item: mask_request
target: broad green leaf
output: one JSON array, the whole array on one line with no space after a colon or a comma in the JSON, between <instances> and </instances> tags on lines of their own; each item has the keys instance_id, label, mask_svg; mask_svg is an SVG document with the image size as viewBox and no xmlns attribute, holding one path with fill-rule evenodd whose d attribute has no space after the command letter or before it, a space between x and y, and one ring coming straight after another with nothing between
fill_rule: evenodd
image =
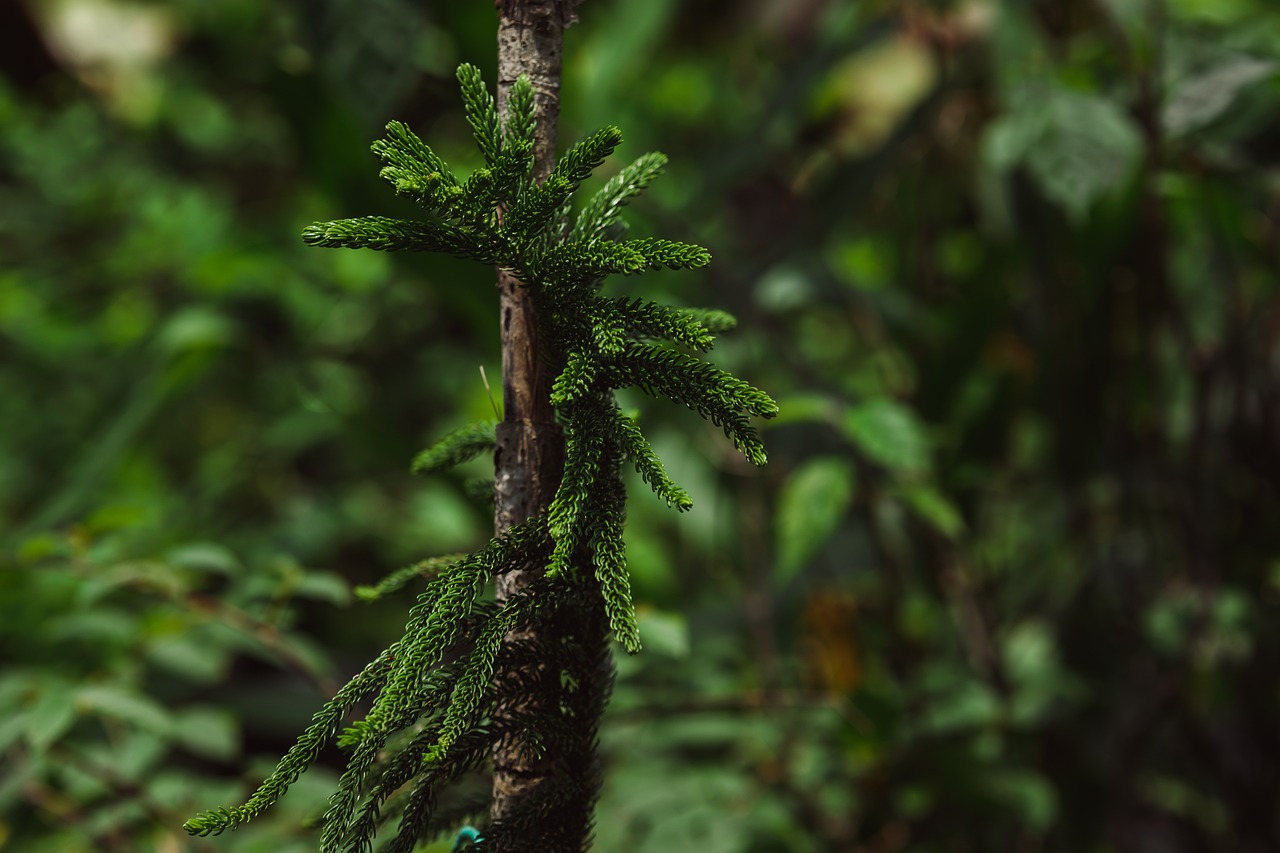
<instances>
[{"instance_id":1,"label":"broad green leaf","mask_svg":"<svg viewBox=\"0 0 1280 853\"><path fill-rule=\"evenodd\" d=\"M875 399L846 410L841 426L847 438L870 460L893 470L908 471L922 471L929 467L929 444L922 425L910 409L890 399Z\"/></svg>"},{"instance_id":2,"label":"broad green leaf","mask_svg":"<svg viewBox=\"0 0 1280 853\"><path fill-rule=\"evenodd\" d=\"M809 559L825 544L847 511L854 493L854 471L847 461L834 457L817 457L794 471L781 490L776 520L777 559L775 572L780 583L790 580Z\"/></svg>"}]
</instances>

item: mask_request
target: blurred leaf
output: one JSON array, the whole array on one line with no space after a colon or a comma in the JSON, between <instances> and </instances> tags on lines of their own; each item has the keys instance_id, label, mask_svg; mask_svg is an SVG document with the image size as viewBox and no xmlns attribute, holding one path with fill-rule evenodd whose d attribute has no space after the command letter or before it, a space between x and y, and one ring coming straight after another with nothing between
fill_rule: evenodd
<instances>
[{"instance_id":1,"label":"blurred leaf","mask_svg":"<svg viewBox=\"0 0 1280 853\"><path fill-rule=\"evenodd\" d=\"M27 712L4 707L5 712L0 718L0 754L4 753L17 740L27 734L28 729L26 716ZM36 740L41 736L36 735Z\"/></svg>"},{"instance_id":2,"label":"blurred leaf","mask_svg":"<svg viewBox=\"0 0 1280 853\"><path fill-rule=\"evenodd\" d=\"M841 424L844 434L868 459L890 469L909 472L926 470L929 465L929 444L921 425L911 410L888 398L880 398L851 407L846 411Z\"/></svg>"},{"instance_id":3,"label":"blurred leaf","mask_svg":"<svg viewBox=\"0 0 1280 853\"><path fill-rule=\"evenodd\" d=\"M47 620L46 625L47 637L54 641L75 641L100 644L101 649L121 649L138 637L139 629L136 616L126 611L103 607L89 612L75 612Z\"/></svg>"},{"instance_id":4,"label":"blurred leaf","mask_svg":"<svg viewBox=\"0 0 1280 853\"><path fill-rule=\"evenodd\" d=\"M776 522L777 551L775 575L779 583L786 583L825 544L844 516L853 498L855 474L847 462L836 457L818 457L807 462L791 474L779 494Z\"/></svg>"},{"instance_id":5,"label":"blurred leaf","mask_svg":"<svg viewBox=\"0 0 1280 853\"><path fill-rule=\"evenodd\" d=\"M203 757L227 761L235 757L239 747L239 727L233 713L228 710L204 707L189 709L178 713L175 720L176 741L192 752Z\"/></svg>"},{"instance_id":6,"label":"blurred leaf","mask_svg":"<svg viewBox=\"0 0 1280 853\"><path fill-rule=\"evenodd\" d=\"M927 700L922 722L925 732L940 734L977 729L994 724L1000 720L1002 715L1002 706L999 698L989 686L967 677L945 691L931 694Z\"/></svg>"},{"instance_id":7,"label":"blurred leaf","mask_svg":"<svg viewBox=\"0 0 1280 853\"><path fill-rule=\"evenodd\" d=\"M172 719L166 709L154 700L121 685L105 683L83 687L74 692L74 706L83 712L97 714L133 725L144 731L164 737L172 731Z\"/></svg>"},{"instance_id":8,"label":"blurred leaf","mask_svg":"<svg viewBox=\"0 0 1280 853\"><path fill-rule=\"evenodd\" d=\"M1245 55L1232 55L1206 71L1185 78L1173 88L1164 106L1162 121L1166 132L1172 137L1180 137L1204 128L1231 108L1244 89L1267 79L1275 79L1280 65L1276 62Z\"/></svg>"},{"instance_id":9,"label":"blurred leaf","mask_svg":"<svg viewBox=\"0 0 1280 853\"><path fill-rule=\"evenodd\" d=\"M224 575L231 575L240 570L241 564L234 554L226 547L215 543L189 543L172 549L165 554L165 561L175 566L218 573Z\"/></svg>"},{"instance_id":10,"label":"blurred leaf","mask_svg":"<svg viewBox=\"0 0 1280 853\"><path fill-rule=\"evenodd\" d=\"M1060 205L1073 219L1079 222L1098 199L1124 184L1135 171L1142 149L1142 136L1131 117L1105 97L1057 88L1035 95L1027 93L1016 108L990 124L983 142L983 159L999 173L1024 164L1048 200Z\"/></svg>"},{"instance_id":11,"label":"blurred leaf","mask_svg":"<svg viewBox=\"0 0 1280 853\"><path fill-rule=\"evenodd\" d=\"M225 677L231 662L231 649L224 643L220 642L201 626L191 626L184 629L182 633L158 636L145 645L146 658L159 668L187 680L202 684L208 684L220 681Z\"/></svg>"},{"instance_id":12,"label":"blurred leaf","mask_svg":"<svg viewBox=\"0 0 1280 853\"><path fill-rule=\"evenodd\" d=\"M1258 0L1170 0L1170 7L1174 14L1186 18L1213 24L1226 25L1245 23L1256 20L1264 7Z\"/></svg>"},{"instance_id":13,"label":"blurred leaf","mask_svg":"<svg viewBox=\"0 0 1280 853\"><path fill-rule=\"evenodd\" d=\"M976 781L981 790L1008 806L1033 830L1044 831L1052 825L1058 813L1058 799L1053 785L1040 774L1028 771L1007 770L1003 771L990 771L979 776Z\"/></svg>"},{"instance_id":14,"label":"blurred leaf","mask_svg":"<svg viewBox=\"0 0 1280 853\"><path fill-rule=\"evenodd\" d=\"M901 491L901 496L905 503L923 519L945 536L952 539L957 538L965 529L963 518L957 508L933 486L912 486Z\"/></svg>"},{"instance_id":15,"label":"blurred leaf","mask_svg":"<svg viewBox=\"0 0 1280 853\"><path fill-rule=\"evenodd\" d=\"M340 606L344 606L350 603L352 596L350 586L342 576L332 572L309 571L301 579L294 588L294 594L300 597L324 601Z\"/></svg>"},{"instance_id":16,"label":"blurred leaf","mask_svg":"<svg viewBox=\"0 0 1280 853\"><path fill-rule=\"evenodd\" d=\"M662 611L646 608L637 609L637 623L646 651L667 657L678 659L687 657L690 649L689 627L682 613Z\"/></svg>"},{"instance_id":17,"label":"blurred leaf","mask_svg":"<svg viewBox=\"0 0 1280 853\"><path fill-rule=\"evenodd\" d=\"M26 739L37 753L45 751L65 735L75 722L77 709L74 702L75 690L72 686L63 682L51 681L43 684L37 699L26 713Z\"/></svg>"},{"instance_id":18,"label":"blurred leaf","mask_svg":"<svg viewBox=\"0 0 1280 853\"><path fill-rule=\"evenodd\" d=\"M234 340L236 333L234 322L208 306L191 306L180 311L168 320L160 334L160 344L165 350L176 353L188 350L223 346Z\"/></svg>"},{"instance_id":19,"label":"blurred leaf","mask_svg":"<svg viewBox=\"0 0 1280 853\"><path fill-rule=\"evenodd\" d=\"M839 410L839 403L831 398L817 394L798 394L779 398L779 414L764 424L765 428L772 429L785 425L796 423L824 423L833 421Z\"/></svg>"}]
</instances>

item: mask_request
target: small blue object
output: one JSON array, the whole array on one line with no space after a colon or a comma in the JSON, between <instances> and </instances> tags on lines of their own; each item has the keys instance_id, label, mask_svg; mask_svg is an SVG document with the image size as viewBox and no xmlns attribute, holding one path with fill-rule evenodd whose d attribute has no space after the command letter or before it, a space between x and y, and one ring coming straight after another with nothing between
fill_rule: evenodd
<instances>
[{"instance_id":1,"label":"small blue object","mask_svg":"<svg viewBox=\"0 0 1280 853\"><path fill-rule=\"evenodd\" d=\"M463 850L465 844L482 841L477 829L467 824L460 830L456 838L452 848L451 853L458 853Z\"/></svg>"}]
</instances>

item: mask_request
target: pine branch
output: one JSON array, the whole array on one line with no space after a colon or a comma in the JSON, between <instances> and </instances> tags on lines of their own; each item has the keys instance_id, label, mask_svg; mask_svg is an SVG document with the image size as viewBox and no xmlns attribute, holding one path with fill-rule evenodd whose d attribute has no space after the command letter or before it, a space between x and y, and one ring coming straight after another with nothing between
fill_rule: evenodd
<instances>
[{"instance_id":1,"label":"pine branch","mask_svg":"<svg viewBox=\"0 0 1280 853\"><path fill-rule=\"evenodd\" d=\"M464 63L457 68L457 75L464 102L466 119L471 127L478 147L490 166L496 166L501 145L498 115L495 100L482 79L479 69L473 65Z\"/></svg>"},{"instance_id":2,"label":"pine branch","mask_svg":"<svg viewBox=\"0 0 1280 853\"><path fill-rule=\"evenodd\" d=\"M412 473L422 475L439 471L465 463L487 452L492 452L496 445L496 422L484 421L467 425L449 433L432 446L420 452L414 459L411 466Z\"/></svg>"},{"instance_id":3,"label":"pine branch","mask_svg":"<svg viewBox=\"0 0 1280 853\"><path fill-rule=\"evenodd\" d=\"M522 252L528 248L543 231L551 225L557 212L572 192L572 188L564 177L553 173L545 182L524 190L514 202L503 220L503 231L512 245Z\"/></svg>"},{"instance_id":4,"label":"pine branch","mask_svg":"<svg viewBox=\"0 0 1280 853\"><path fill-rule=\"evenodd\" d=\"M600 462L603 451L603 438L597 424L585 422L585 418L575 418L571 416L565 424L566 459L563 478L548 511L549 532L555 545L546 570L547 577L556 577L568 571L574 551L583 538L583 531L579 519L590 501L593 484L600 475ZM579 404L572 408L579 414L588 414L593 407Z\"/></svg>"},{"instance_id":5,"label":"pine branch","mask_svg":"<svg viewBox=\"0 0 1280 853\"><path fill-rule=\"evenodd\" d=\"M553 383L550 398L553 405L562 406L579 398L589 390L595 377L599 359L592 354L576 349L570 351L563 369Z\"/></svg>"},{"instance_id":6,"label":"pine branch","mask_svg":"<svg viewBox=\"0 0 1280 853\"><path fill-rule=\"evenodd\" d=\"M644 154L609 180L603 188L594 195L580 213L569 236L569 240L588 242L604 237L607 229L617 221L623 207L634 197L638 195L658 176L663 172L668 161L665 155L655 152Z\"/></svg>"},{"instance_id":7,"label":"pine branch","mask_svg":"<svg viewBox=\"0 0 1280 853\"><path fill-rule=\"evenodd\" d=\"M527 622L537 603L531 595L525 593L510 597L481 632L464 669L457 681L445 716L440 728L440 734L435 754L442 759L449 756L454 745L468 731L475 727L483 699L490 691L495 660L505 637L516 626Z\"/></svg>"},{"instance_id":8,"label":"pine branch","mask_svg":"<svg viewBox=\"0 0 1280 853\"><path fill-rule=\"evenodd\" d=\"M633 249L645 259L651 269L695 269L710 264L711 254L703 247L692 244L654 238L643 239L627 241L623 245Z\"/></svg>"},{"instance_id":9,"label":"pine branch","mask_svg":"<svg viewBox=\"0 0 1280 853\"><path fill-rule=\"evenodd\" d=\"M334 738L344 717L359 700L383 684L393 664L399 644L393 644L340 690L313 718L312 723L281 760L273 772L243 805L204 812L188 820L183 827L190 834L200 836L217 835L229 829L234 829L258 816L277 801L303 772L315 762L322 748Z\"/></svg>"},{"instance_id":10,"label":"pine branch","mask_svg":"<svg viewBox=\"0 0 1280 853\"><path fill-rule=\"evenodd\" d=\"M703 321L697 313L638 299L630 300L625 297L611 300L601 300L608 311L617 312L620 327L636 337L667 340L705 353L713 348L715 339L713 332Z\"/></svg>"},{"instance_id":11,"label":"pine branch","mask_svg":"<svg viewBox=\"0 0 1280 853\"><path fill-rule=\"evenodd\" d=\"M670 479L656 454L636 423L615 407L607 427L610 437L622 451L626 459L630 460L645 483L670 506L674 506L680 511L690 510L694 504L687 493Z\"/></svg>"},{"instance_id":12,"label":"pine branch","mask_svg":"<svg viewBox=\"0 0 1280 853\"><path fill-rule=\"evenodd\" d=\"M767 457L763 446L746 416L773 417L777 412L777 404L762 391L707 363L685 354L644 344L633 344L609 368L612 387L636 386L651 394L660 394L692 409L721 428L748 460L757 465L765 464Z\"/></svg>"},{"instance_id":13,"label":"pine branch","mask_svg":"<svg viewBox=\"0 0 1280 853\"><path fill-rule=\"evenodd\" d=\"M504 128L504 144L509 147L514 142L521 142L527 144L531 151L534 139L534 92L528 76L521 74L511 89L508 96L508 113Z\"/></svg>"},{"instance_id":14,"label":"pine branch","mask_svg":"<svg viewBox=\"0 0 1280 853\"><path fill-rule=\"evenodd\" d=\"M325 248L368 248L381 251L407 250L412 251L441 252L468 257L475 255L475 249L468 245L466 237L448 226L420 221L403 220L377 216L362 217L315 223L303 230L302 238L307 245Z\"/></svg>"},{"instance_id":15,"label":"pine branch","mask_svg":"<svg viewBox=\"0 0 1280 853\"><path fill-rule=\"evenodd\" d=\"M366 602L372 602L400 589L415 578L429 579L440 572L450 568L466 558L467 554L454 554L425 560L403 567L388 574L375 585L361 585L354 588L355 597Z\"/></svg>"},{"instance_id":16,"label":"pine branch","mask_svg":"<svg viewBox=\"0 0 1280 853\"><path fill-rule=\"evenodd\" d=\"M612 477L606 477L601 484L600 509L596 517L593 561L611 631L629 654L637 654L641 648L626 562L623 534L625 515L626 491L615 471Z\"/></svg>"},{"instance_id":17,"label":"pine branch","mask_svg":"<svg viewBox=\"0 0 1280 853\"><path fill-rule=\"evenodd\" d=\"M684 309L677 309L679 313L683 314L701 325L711 333L716 334L731 331L737 327L737 319L732 315L724 311L715 309L686 308Z\"/></svg>"},{"instance_id":18,"label":"pine branch","mask_svg":"<svg viewBox=\"0 0 1280 853\"><path fill-rule=\"evenodd\" d=\"M538 280L550 284L571 283L597 279L610 274L633 274L643 272L649 265L648 259L636 248L626 243L622 244L605 241L598 241L594 243L564 243L549 250L540 260L533 271Z\"/></svg>"},{"instance_id":19,"label":"pine branch","mask_svg":"<svg viewBox=\"0 0 1280 853\"><path fill-rule=\"evenodd\" d=\"M398 194L406 195L446 216L455 207L459 196L457 179L443 160L437 155L403 123L394 120L386 125L387 137L374 142L370 148L387 164L379 174L392 185Z\"/></svg>"},{"instance_id":20,"label":"pine branch","mask_svg":"<svg viewBox=\"0 0 1280 853\"><path fill-rule=\"evenodd\" d=\"M554 169L551 176L562 176L572 193L605 160L622 141L621 131L617 127L607 126L579 142L566 152Z\"/></svg>"}]
</instances>

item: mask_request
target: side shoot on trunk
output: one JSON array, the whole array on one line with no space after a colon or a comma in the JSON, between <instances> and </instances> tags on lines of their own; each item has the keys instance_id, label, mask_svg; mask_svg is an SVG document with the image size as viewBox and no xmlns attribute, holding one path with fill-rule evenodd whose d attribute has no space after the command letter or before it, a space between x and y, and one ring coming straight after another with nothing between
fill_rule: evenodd
<instances>
[{"instance_id":1,"label":"side shoot on trunk","mask_svg":"<svg viewBox=\"0 0 1280 853\"><path fill-rule=\"evenodd\" d=\"M239 827L271 806L332 741L346 751L346 769L322 819L321 852L368 851L381 824L400 819L390 853L409 853L419 841L456 829L459 814L435 814L437 794L463 774L486 764L496 749L518 743L563 770L481 827L475 850L580 850L586 846L599 778L591 768L595 731L608 689L608 651L590 625L605 625L630 654L640 649L622 538L626 496L621 469L630 464L663 501L681 511L693 505L687 493L671 480L635 420L618 407L613 391L630 386L684 405L716 423L751 463L765 464L765 451L749 419L776 415L777 405L764 392L699 358L735 320L723 312L674 308L633 296L609 297L600 292L606 276L705 266L711 256L700 246L653 238L627 239L621 209L662 172L666 159L649 153L627 166L574 212L574 191L622 140L618 129L606 126L569 149L543 181L534 179L534 92L523 76L510 89L505 123L476 68L464 64L458 71L467 117L486 164L463 179L403 124L394 121L372 149L385 163L381 176L426 211L421 221L369 216L311 225L302 236L312 246L443 252L494 266L521 282L536 310L537 332L554 380L548 396L564 438L563 473L548 510L511 526L473 554L430 560L394 573L368 595L378 595L430 574L409 615L404 634L329 700L263 784L243 805L202 813L185 824L191 834L208 835ZM430 473L494 450L498 425L482 422L450 433L412 462L415 473ZM555 681L560 701L500 710L494 674ZM534 580L499 602L484 596L490 582L516 571L528 572ZM583 625L580 642L510 642L522 632L574 638L573 625ZM472 816L487 814L487 803L471 804Z\"/></svg>"}]
</instances>

